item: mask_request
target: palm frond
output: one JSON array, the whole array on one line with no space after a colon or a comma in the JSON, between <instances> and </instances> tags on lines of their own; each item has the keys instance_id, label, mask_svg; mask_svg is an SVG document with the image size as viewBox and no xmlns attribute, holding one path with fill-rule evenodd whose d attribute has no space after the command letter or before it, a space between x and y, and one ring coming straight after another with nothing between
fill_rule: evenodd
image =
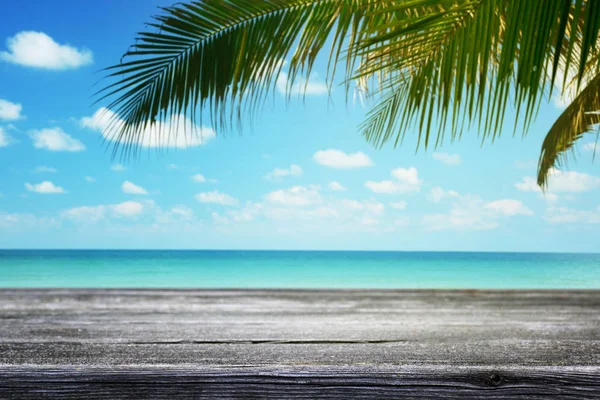
<instances>
[{"instance_id":1,"label":"palm frond","mask_svg":"<svg viewBox=\"0 0 600 400\"><path fill-rule=\"evenodd\" d=\"M542 8L537 0L504 1L500 0L460 1L428 11L427 17L435 19L421 31L419 26L414 33L408 27L394 35L387 34L369 38L370 47L365 50L371 56L360 68L369 73L384 71L389 78L379 86L382 93L380 104L371 110L360 129L370 143L380 146L394 138L396 146L408 132L418 131L418 145L430 146L432 133L437 129L436 147L449 135L452 140L461 137L466 122L468 128L475 122L482 139L494 139L502 132L507 108L512 105L517 115L512 132L521 124L523 135L527 131L548 88L553 87L558 70L576 68L576 78L580 82L587 71L579 65L589 65L600 49L597 43L583 41L586 36L598 34L588 26L597 24L600 17L588 11L595 6L588 1L573 2L565 0L545 1ZM401 93L396 92L401 84Z\"/></svg>"},{"instance_id":2,"label":"palm frond","mask_svg":"<svg viewBox=\"0 0 600 400\"><path fill-rule=\"evenodd\" d=\"M538 165L538 175L537 179L538 185L543 188L547 187L549 174L552 169L559 167L562 163L566 163L569 154L576 142L580 139L587 133L599 128L594 126L600 123L600 74L592 80L588 84L564 111L554 124L544 139Z\"/></svg>"},{"instance_id":3,"label":"palm frond","mask_svg":"<svg viewBox=\"0 0 600 400\"><path fill-rule=\"evenodd\" d=\"M435 147L449 135L451 140L460 138L465 127L477 124L482 140L493 139L502 132L507 107L513 107L525 133L546 93L552 87L560 70L574 71L578 84L600 67L598 36L600 28L600 3L594 0L508 0L195 0L167 8L149 25L156 31L139 33L138 41L121 64L109 68L110 77L117 80L100 92L100 100L111 99L108 107L120 119L112 125L114 138L128 151L134 151L140 135L150 131L158 135L175 134L172 124L162 124L165 131L147 130L159 121L180 121L180 115L202 122L203 112L207 112L215 129L221 131L241 122L244 116L255 114L273 89L281 71L283 60L289 60L288 89L299 79L308 78L318 54L329 46L327 83L331 86L341 61L347 93L353 83L361 90L379 98L379 103L368 115L360 129L367 139L379 147L393 138L398 145L409 131L418 130L418 144L432 146L432 133L436 131ZM596 60L597 67L589 69L590 60Z\"/></svg>"},{"instance_id":4,"label":"palm frond","mask_svg":"<svg viewBox=\"0 0 600 400\"><path fill-rule=\"evenodd\" d=\"M201 122L203 111L208 109L211 122L216 129L225 129L235 120L241 120L243 112L256 110L269 91L273 89L280 73L282 64L297 43L297 49L292 55L288 83L290 88L299 75L309 75L317 53L323 48L328 37L334 37L330 53L331 65L336 65L342 50L342 43L357 41L363 34L358 21L373 1L365 0L258 0L205 0L179 4L168 8L149 25L156 32L140 32L135 46L124 55L124 62L108 68L109 77L117 80L99 92L99 100L112 99L108 106L120 120L112 125L110 135L128 151L134 151L140 135L159 120L174 120L181 114ZM170 132L158 132L159 136Z\"/></svg>"}]
</instances>

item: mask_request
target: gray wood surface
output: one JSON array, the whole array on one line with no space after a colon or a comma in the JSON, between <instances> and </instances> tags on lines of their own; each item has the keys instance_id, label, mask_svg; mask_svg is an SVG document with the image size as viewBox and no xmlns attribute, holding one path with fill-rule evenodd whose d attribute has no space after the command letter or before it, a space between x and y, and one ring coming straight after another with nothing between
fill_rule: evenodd
<instances>
[{"instance_id":1,"label":"gray wood surface","mask_svg":"<svg viewBox=\"0 0 600 400\"><path fill-rule=\"evenodd\" d=\"M387 290L365 291L341 290L144 290L0 289L0 399L35 398L326 398L502 398L524 396L528 398L600 398L600 291L495 291Z\"/></svg>"}]
</instances>

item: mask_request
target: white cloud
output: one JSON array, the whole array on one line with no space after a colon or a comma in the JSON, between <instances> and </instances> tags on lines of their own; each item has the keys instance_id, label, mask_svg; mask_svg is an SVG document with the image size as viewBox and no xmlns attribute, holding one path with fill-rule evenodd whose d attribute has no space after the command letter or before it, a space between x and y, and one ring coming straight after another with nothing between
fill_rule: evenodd
<instances>
[{"instance_id":1,"label":"white cloud","mask_svg":"<svg viewBox=\"0 0 600 400\"><path fill-rule=\"evenodd\" d=\"M193 175L192 178L194 181L202 183L206 182L206 178L201 174L200 173Z\"/></svg>"},{"instance_id":2,"label":"white cloud","mask_svg":"<svg viewBox=\"0 0 600 400\"><path fill-rule=\"evenodd\" d=\"M12 232L13 231L20 229L34 230L36 232L44 232L48 228L57 226L57 222L54 218L48 217L39 217L29 213L7 213L0 211L0 227L10 227Z\"/></svg>"},{"instance_id":3,"label":"white cloud","mask_svg":"<svg viewBox=\"0 0 600 400\"><path fill-rule=\"evenodd\" d=\"M414 166L409 168L397 168L391 171L391 174L396 180L372 181L367 181L364 186L376 193L392 194L393 193L407 193L420 191L422 180L418 178L418 171Z\"/></svg>"},{"instance_id":4,"label":"white cloud","mask_svg":"<svg viewBox=\"0 0 600 400\"><path fill-rule=\"evenodd\" d=\"M600 224L600 206L599 206L592 210L578 210L565 207L549 207L546 219L549 223L558 224L574 224L578 223L585 224Z\"/></svg>"},{"instance_id":5,"label":"white cloud","mask_svg":"<svg viewBox=\"0 0 600 400\"><path fill-rule=\"evenodd\" d=\"M457 193L451 196L452 199L451 208L448 213L428 214L423 216L423 223L427 229L434 230L485 230L497 228L502 218L514 217L518 215L530 216L534 213L518 200L508 199L504 199L488 202L484 201L481 197L473 195L461 195ZM450 192L441 190L445 193Z\"/></svg>"},{"instance_id":6,"label":"white cloud","mask_svg":"<svg viewBox=\"0 0 600 400\"><path fill-rule=\"evenodd\" d=\"M524 215L533 215L533 212L520 201L512 199L503 199L490 202L485 207L507 216Z\"/></svg>"},{"instance_id":7,"label":"white cloud","mask_svg":"<svg viewBox=\"0 0 600 400\"><path fill-rule=\"evenodd\" d=\"M364 210L373 215L382 215L385 210L384 204L373 199L360 201L356 200L344 199L341 202L342 206L347 209L360 210Z\"/></svg>"},{"instance_id":8,"label":"white cloud","mask_svg":"<svg viewBox=\"0 0 600 400\"><path fill-rule=\"evenodd\" d=\"M317 189L300 186L294 186L288 189L274 191L265 195L265 199L271 203L295 206L306 206L321 203L322 199Z\"/></svg>"},{"instance_id":9,"label":"white cloud","mask_svg":"<svg viewBox=\"0 0 600 400\"><path fill-rule=\"evenodd\" d=\"M461 156L458 154L452 154L441 152L433 152L432 157L436 160L442 162L442 163L447 165L454 166L461 164Z\"/></svg>"},{"instance_id":10,"label":"white cloud","mask_svg":"<svg viewBox=\"0 0 600 400\"><path fill-rule=\"evenodd\" d=\"M96 181L97 180L93 177L89 176L85 176L84 179L88 182L92 183Z\"/></svg>"},{"instance_id":11,"label":"white cloud","mask_svg":"<svg viewBox=\"0 0 600 400\"><path fill-rule=\"evenodd\" d=\"M400 182L406 185L411 187L420 186L422 181L418 178L418 171L414 166L409 168L397 168L392 170L391 174Z\"/></svg>"},{"instance_id":12,"label":"white cloud","mask_svg":"<svg viewBox=\"0 0 600 400\"><path fill-rule=\"evenodd\" d=\"M381 193L390 194L399 192L398 186L396 182L389 180L382 181L367 181L364 186L376 193Z\"/></svg>"},{"instance_id":13,"label":"white cloud","mask_svg":"<svg viewBox=\"0 0 600 400\"><path fill-rule=\"evenodd\" d=\"M13 103L4 99L0 99L0 120L11 121L18 120L22 118L21 113L22 109L22 105L17 103Z\"/></svg>"},{"instance_id":14,"label":"white cloud","mask_svg":"<svg viewBox=\"0 0 600 400\"><path fill-rule=\"evenodd\" d=\"M96 206L87 206L75 207L61 212L61 217L72 220L82 223L94 223L100 220L105 218L108 207L109 206L100 205Z\"/></svg>"},{"instance_id":15,"label":"white cloud","mask_svg":"<svg viewBox=\"0 0 600 400\"><path fill-rule=\"evenodd\" d=\"M195 198L202 203L218 204L225 206L238 206L238 200L229 195L220 192L216 190L215 191L199 193L195 195Z\"/></svg>"},{"instance_id":16,"label":"white cloud","mask_svg":"<svg viewBox=\"0 0 600 400\"><path fill-rule=\"evenodd\" d=\"M113 205L112 208L113 212L118 216L129 217L137 215L142 213L144 208L143 204L133 201L127 201L122 203Z\"/></svg>"},{"instance_id":17,"label":"white cloud","mask_svg":"<svg viewBox=\"0 0 600 400\"><path fill-rule=\"evenodd\" d=\"M123 165L119 163L118 163L111 165L111 171L121 172L126 170L126 167Z\"/></svg>"},{"instance_id":18,"label":"white cloud","mask_svg":"<svg viewBox=\"0 0 600 400\"><path fill-rule=\"evenodd\" d=\"M6 40L8 51L0 52L0 59L12 63L24 66L54 70L60 70L73 69L93 63L93 56L91 51L87 49L78 49L67 44L60 44L56 42L49 36L43 32L23 31Z\"/></svg>"},{"instance_id":19,"label":"white cloud","mask_svg":"<svg viewBox=\"0 0 600 400\"><path fill-rule=\"evenodd\" d=\"M266 176L265 174L265 179L275 181L287 176L301 176L303 173L303 169L299 166L295 164L291 164L289 168L276 168L270 172Z\"/></svg>"},{"instance_id":20,"label":"white cloud","mask_svg":"<svg viewBox=\"0 0 600 400\"><path fill-rule=\"evenodd\" d=\"M14 139L4 131L2 127L0 127L0 148L5 147L14 142Z\"/></svg>"},{"instance_id":21,"label":"white cloud","mask_svg":"<svg viewBox=\"0 0 600 400\"><path fill-rule=\"evenodd\" d=\"M59 186L56 186L53 182L49 181L43 181L42 183L36 184L25 183L25 187L30 191L43 194L52 194L63 193L65 192L63 188Z\"/></svg>"},{"instance_id":22,"label":"white cloud","mask_svg":"<svg viewBox=\"0 0 600 400\"><path fill-rule=\"evenodd\" d=\"M430 190L427 197L431 202L437 203L441 202L445 198L458 196L458 192L457 192L453 190L445 190L440 187L436 186L431 189Z\"/></svg>"},{"instance_id":23,"label":"white cloud","mask_svg":"<svg viewBox=\"0 0 600 400\"><path fill-rule=\"evenodd\" d=\"M307 82L301 80L294 83L288 92L288 74L282 71L279 76L276 84L278 91L282 94L290 94L295 95L299 94L314 95L323 95L328 93L328 88L325 82L319 79L317 75L311 76Z\"/></svg>"},{"instance_id":24,"label":"white cloud","mask_svg":"<svg viewBox=\"0 0 600 400\"><path fill-rule=\"evenodd\" d=\"M558 201L558 197L556 194L550 193L540 193L540 195L539 197L545 200L549 203L554 203Z\"/></svg>"},{"instance_id":25,"label":"white cloud","mask_svg":"<svg viewBox=\"0 0 600 400\"><path fill-rule=\"evenodd\" d=\"M169 224L179 222L190 222L195 219L194 212L188 207L184 205L177 205L168 210L163 212L159 207L155 206L156 218L156 222L163 224Z\"/></svg>"},{"instance_id":26,"label":"white cloud","mask_svg":"<svg viewBox=\"0 0 600 400\"><path fill-rule=\"evenodd\" d=\"M60 213L60 217L72 220L79 223L95 223L99 221L110 217L117 218L125 217L124 218L137 216L144 211L144 205L138 202L132 201L128 201L118 204L114 204L91 206L85 206L77 207L65 210Z\"/></svg>"},{"instance_id":27,"label":"white cloud","mask_svg":"<svg viewBox=\"0 0 600 400\"><path fill-rule=\"evenodd\" d=\"M335 149L317 151L313 156L314 161L321 165L338 169L346 169L359 168L373 166L374 164L368 156L362 152L348 153Z\"/></svg>"},{"instance_id":28,"label":"white cloud","mask_svg":"<svg viewBox=\"0 0 600 400\"><path fill-rule=\"evenodd\" d=\"M296 186L288 189L269 193L264 196L266 202L248 202L241 209L230 210L213 216L213 221L216 225L233 227L237 223L246 223L253 220L257 224L261 224L266 221L273 221L276 225L268 229L284 230L288 231L290 225L295 230L318 231L329 230L333 232L371 231L375 231L373 227L377 226L377 232L381 232L396 228L397 224L393 221L380 218L385 214L385 205L373 198L364 200L327 198L320 197L318 185L311 185L304 187Z\"/></svg>"},{"instance_id":29,"label":"white cloud","mask_svg":"<svg viewBox=\"0 0 600 400\"><path fill-rule=\"evenodd\" d=\"M328 185L329 189L333 190L334 191L345 191L348 189L345 187L340 183L336 181L331 181L333 182L329 182Z\"/></svg>"},{"instance_id":30,"label":"white cloud","mask_svg":"<svg viewBox=\"0 0 600 400\"><path fill-rule=\"evenodd\" d=\"M122 185L122 191L125 193L129 194L142 195L146 195L148 194L147 190L140 186L136 185L133 183L129 181L125 181Z\"/></svg>"},{"instance_id":31,"label":"white cloud","mask_svg":"<svg viewBox=\"0 0 600 400\"><path fill-rule=\"evenodd\" d=\"M391 202L389 203L390 207L394 208L395 209L400 209L402 210L406 208L407 204L407 202L405 201L400 201L396 202Z\"/></svg>"},{"instance_id":32,"label":"white cloud","mask_svg":"<svg viewBox=\"0 0 600 400\"><path fill-rule=\"evenodd\" d=\"M57 152L60 151L73 152L77 152L85 150L85 145L80 141L72 137L59 128L47 128L49 129L35 130L30 133L35 147Z\"/></svg>"},{"instance_id":33,"label":"white cloud","mask_svg":"<svg viewBox=\"0 0 600 400\"><path fill-rule=\"evenodd\" d=\"M548 193L565 192L578 193L588 191L600 187L600 178L588 174L571 171L564 172L556 169L552 169L549 174L548 181ZM521 191L530 192L542 192L537 183L534 177L525 176L522 181L515 184L516 188Z\"/></svg>"},{"instance_id":34,"label":"white cloud","mask_svg":"<svg viewBox=\"0 0 600 400\"><path fill-rule=\"evenodd\" d=\"M189 218L193 216L193 212L189 207L183 206L177 206L172 208L169 212L175 215L186 218Z\"/></svg>"},{"instance_id":35,"label":"white cloud","mask_svg":"<svg viewBox=\"0 0 600 400\"><path fill-rule=\"evenodd\" d=\"M39 166L33 171L36 173L56 173L57 171L55 168L47 166Z\"/></svg>"},{"instance_id":36,"label":"white cloud","mask_svg":"<svg viewBox=\"0 0 600 400\"><path fill-rule=\"evenodd\" d=\"M199 173L196 174L191 177L192 181L193 180L200 183L206 183L204 182L214 183L218 182L217 179L212 179L206 178L206 177Z\"/></svg>"},{"instance_id":37,"label":"white cloud","mask_svg":"<svg viewBox=\"0 0 600 400\"><path fill-rule=\"evenodd\" d=\"M115 134L124 123L114 112L105 108L100 108L93 116L82 118L80 122L82 126L102 133L103 137L110 141L119 141L125 144L132 144L144 147L167 147L185 149L183 148L194 147L204 145L207 141L215 137L215 133L210 127L200 127L192 123L191 120L181 115L170 121L158 121L152 127L148 126L141 134L137 135L133 139L121 140Z\"/></svg>"},{"instance_id":38,"label":"white cloud","mask_svg":"<svg viewBox=\"0 0 600 400\"><path fill-rule=\"evenodd\" d=\"M167 169L172 169L170 170L177 169L180 167L176 164L170 163L172 164L167 164Z\"/></svg>"},{"instance_id":39,"label":"white cloud","mask_svg":"<svg viewBox=\"0 0 600 400\"><path fill-rule=\"evenodd\" d=\"M536 179L532 177L527 176L525 177L524 177L522 181L515 184L515 186L518 190L528 192L542 192L541 188L537 185L537 183Z\"/></svg>"}]
</instances>

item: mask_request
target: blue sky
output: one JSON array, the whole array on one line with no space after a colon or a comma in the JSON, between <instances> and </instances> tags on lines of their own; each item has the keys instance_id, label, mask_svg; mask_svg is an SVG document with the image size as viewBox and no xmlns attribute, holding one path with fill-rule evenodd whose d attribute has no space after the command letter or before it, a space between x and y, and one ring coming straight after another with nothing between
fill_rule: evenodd
<instances>
[{"instance_id":1,"label":"blue sky","mask_svg":"<svg viewBox=\"0 0 600 400\"><path fill-rule=\"evenodd\" d=\"M357 129L368 107L345 103L343 90L335 90L328 100L318 73L324 74L324 64L318 62L305 103L296 100L287 105L279 91L250 130L215 136L210 126L204 126L202 139L192 142L180 141L163 154L148 146L138 159L119 165L103 143L101 131L104 122L97 112L104 104L92 106L92 96L102 75L101 68L117 63L137 33L165 1L106 1L100 2L23 0L4 5L0 42L0 248L169 248L336 249L542 251L596 251L600 220L598 164L592 162L595 138L593 134L577 148L579 157L567 170L553 174L548 195L543 196L532 183L542 138L563 109L559 101L550 100L542 106L538 118L526 138L514 137L508 128L498 141L481 144L474 129L459 142L415 153L415 131L401 148L375 149L360 136Z\"/></svg>"}]
</instances>

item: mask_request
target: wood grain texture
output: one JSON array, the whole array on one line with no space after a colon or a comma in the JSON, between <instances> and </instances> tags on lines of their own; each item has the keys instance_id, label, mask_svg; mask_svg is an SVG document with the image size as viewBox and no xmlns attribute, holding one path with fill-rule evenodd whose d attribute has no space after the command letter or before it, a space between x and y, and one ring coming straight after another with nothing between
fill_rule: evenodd
<instances>
[{"instance_id":1,"label":"wood grain texture","mask_svg":"<svg viewBox=\"0 0 600 400\"><path fill-rule=\"evenodd\" d=\"M41 398L286 398L502 398L522 396L529 398L600 398L600 291L506 291L376 290L149 290L1 289L0 294L0 399Z\"/></svg>"}]
</instances>

